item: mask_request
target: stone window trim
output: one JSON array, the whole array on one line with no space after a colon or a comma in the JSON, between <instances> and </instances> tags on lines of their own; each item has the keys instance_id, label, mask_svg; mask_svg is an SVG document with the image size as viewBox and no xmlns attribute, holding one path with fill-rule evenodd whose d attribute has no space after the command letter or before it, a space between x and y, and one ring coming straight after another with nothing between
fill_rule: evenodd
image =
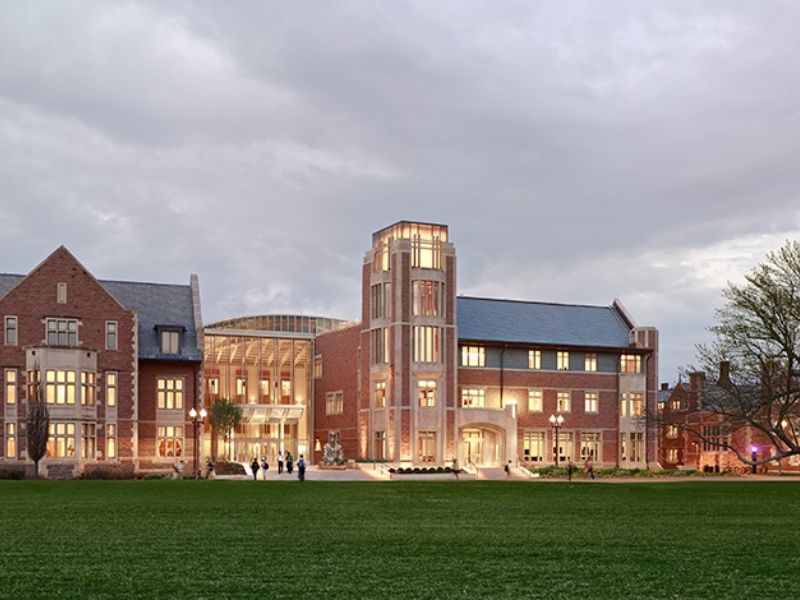
<instances>
[{"instance_id":1,"label":"stone window trim","mask_svg":"<svg viewBox=\"0 0 800 600\"><path fill-rule=\"evenodd\" d=\"M119 329L117 320L110 320L105 322L105 350L118 350L118 337Z\"/></svg>"},{"instance_id":2,"label":"stone window trim","mask_svg":"<svg viewBox=\"0 0 800 600\"><path fill-rule=\"evenodd\" d=\"M4 318L4 345L9 346L18 346L18 331L19 323L17 315L6 315Z\"/></svg>"},{"instance_id":3,"label":"stone window trim","mask_svg":"<svg viewBox=\"0 0 800 600\"><path fill-rule=\"evenodd\" d=\"M159 352L163 355L180 355L183 341L183 335L185 328L181 326L165 325L158 325L155 327L157 334L157 339L159 348Z\"/></svg>"}]
</instances>

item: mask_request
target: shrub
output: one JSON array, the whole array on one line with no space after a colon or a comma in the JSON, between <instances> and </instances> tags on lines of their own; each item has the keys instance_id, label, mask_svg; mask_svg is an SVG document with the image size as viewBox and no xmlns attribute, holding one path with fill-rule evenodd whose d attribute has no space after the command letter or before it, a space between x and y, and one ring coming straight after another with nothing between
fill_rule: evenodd
<instances>
[{"instance_id":1,"label":"shrub","mask_svg":"<svg viewBox=\"0 0 800 600\"><path fill-rule=\"evenodd\" d=\"M134 465L127 463L110 463L106 464L100 464L86 465L79 477L80 479L91 480L126 480L135 478Z\"/></svg>"},{"instance_id":2,"label":"shrub","mask_svg":"<svg viewBox=\"0 0 800 600\"><path fill-rule=\"evenodd\" d=\"M242 464L234 462L219 462L214 465L214 470L217 475L246 475L245 467Z\"/></svg>"},{"instance_id":3,"label":"shrub","mask_svg":"<svg viewBox=\"0 0 800 600\"><path fill-rule=\"evenodd\" d=\"M21 480L25 479L25 471L21 469L11 468L4 469L0 469L0 480Z\"/></svg>"}]
</instances>

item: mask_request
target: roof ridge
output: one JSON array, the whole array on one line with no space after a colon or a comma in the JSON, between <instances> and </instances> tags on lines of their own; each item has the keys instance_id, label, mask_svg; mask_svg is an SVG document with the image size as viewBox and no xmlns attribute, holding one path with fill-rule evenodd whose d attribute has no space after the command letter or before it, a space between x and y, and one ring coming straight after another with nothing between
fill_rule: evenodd
<instances>
[{"instance_id":1,"label":"roof ridge","mask_svg":"<svg viewBox=\"0 0 800 600\"><path fill-rule=\"evenodd\" d=\"M528 300L501 298L492 298L476 296L458 295L456 299L463 299L489 301L514 303L521 304L534 304L556 306L562 306L588 308L598 308L612 310L614 306L608 305L599 305L587 304L569 303L546 301Z\"/></svg>"},{"instance_id":2,"label":"roof ridge","mask_svg":"<svg viewBox=\"0 0 800 600\"><path fill-rule=\"evenodd\" d=\"M168 283L138 281L124 280L106 279L97 280L101 283L118 283L123 284L146 285L153 286L172 287L191 288L190 284Z\"/></svg>"}]
</instances>

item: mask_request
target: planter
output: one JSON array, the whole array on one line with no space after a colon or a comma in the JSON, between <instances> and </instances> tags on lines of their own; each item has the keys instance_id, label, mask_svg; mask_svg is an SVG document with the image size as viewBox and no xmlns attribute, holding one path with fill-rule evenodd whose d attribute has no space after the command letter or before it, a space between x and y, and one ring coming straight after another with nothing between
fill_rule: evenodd
<instances>
[{"instance_id":1,"label":"planter","mask_svg":"<svg viewBox=\"0 0 800 600\"><path fill-rule=\"evenodd\" d=\"M345 464L329 464L320 463L318 466L319 470L346 470L349 466Z\"/></svg>"}]
</instances>

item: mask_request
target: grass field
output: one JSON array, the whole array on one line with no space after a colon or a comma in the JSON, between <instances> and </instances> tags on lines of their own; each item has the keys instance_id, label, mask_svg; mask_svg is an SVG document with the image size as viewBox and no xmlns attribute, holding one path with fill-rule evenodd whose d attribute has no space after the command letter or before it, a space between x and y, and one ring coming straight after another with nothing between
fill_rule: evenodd
<instances>
[{"instance_id":1,"label":"grass field","mask_svg":"<svg viewBox=\"0 0 800 600\"><path fill-rule=\"evenodd\" d=\"M423 482L367 483L200 481L110 481L0 482L0 598L64 597L323 598L588 597L654 597L800 598L800 483L711 482L612 484L535 484L524 482Z\"/></svg>"}]
</instances>

